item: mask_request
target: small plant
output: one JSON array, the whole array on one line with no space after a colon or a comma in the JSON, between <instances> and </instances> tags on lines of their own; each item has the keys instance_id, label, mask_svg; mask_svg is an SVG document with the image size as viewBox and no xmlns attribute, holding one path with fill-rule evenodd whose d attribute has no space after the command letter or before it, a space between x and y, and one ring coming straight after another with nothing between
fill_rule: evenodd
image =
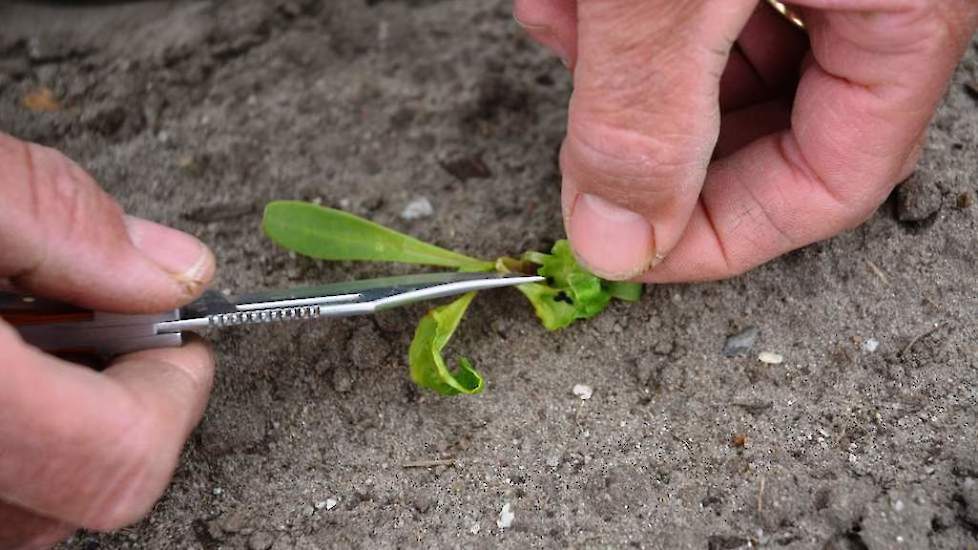
<instances>
[{"instance_id":1,"label":"small plant","mask_svg":"<svg viewBox=\"0 0 978 550\"><path fill-rule=\"evenodd\" d=\"M557 241L549 254L531 251L517 258L501 257L493 261L480 260L427 243L343 211L298 201L276 201L266 205L262 229L276 244L300 254L319 259L337 261L343 260L393 262L447 267L469 272L488 272L538 274L547 278L547 283L529 283L517 287L529 300L542 324L551 332L563 328L577 320L591 318L604 310L613 298L628 301L638 301L643 287L636 283L605 281L581 268L576 261L566 240ZM476 294L468 293L448 304L431 309L419 322L408 353L411 377L416 384L444 395L481 393L485 381L468 359L460 357L458 370L452 371L445 364L442 353Z\"/></svg>"}]
</instances>

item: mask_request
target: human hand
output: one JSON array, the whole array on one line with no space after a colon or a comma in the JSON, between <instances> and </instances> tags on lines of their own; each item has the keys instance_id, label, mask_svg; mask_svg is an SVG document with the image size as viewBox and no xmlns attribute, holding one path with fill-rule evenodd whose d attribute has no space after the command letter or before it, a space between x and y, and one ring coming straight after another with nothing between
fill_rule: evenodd
<instances>
[{"instance_id":1,"label":"human hand","mask_svg":"<svg viewBox=\"0 0 978 550\"><path fill-rule=\"evenodd\" d=\"M167 486L186 438L201 417L212 382L213 360L207 345L196 339L180 348L142 352L120 357L101 373L57 359L24 344L12 328L0 320L0 543L0 548L31 548L53 544L80 527L108 531L136 521L149 510ZM214 273L214 256L196 238L148 221L125 216L117 204L78 166L54 150L25 143L0 132L0 284L4 277L17 288L94 309L138 313L158 312L176 307L198 295Z\"/></svg>"},{"instance_id":2,"label":"human hand","mask_svg":"<svg viewBox=\"0 0 978 550\"><path fill-rule=\"evenodd\" d=\"M515 17L534 38L559 54L573 71L574 87L561 159L563 178L562 206L567 232L578 259L601 277L662 282L706 280L733 276L775 257L860 224L874 212L896 184L913 172L928 123L968 42L978 26L978 4L972 0L794 0L792 4L805 21L808 37L759 0L515 0Z\"/></svg>"}]
</instances>

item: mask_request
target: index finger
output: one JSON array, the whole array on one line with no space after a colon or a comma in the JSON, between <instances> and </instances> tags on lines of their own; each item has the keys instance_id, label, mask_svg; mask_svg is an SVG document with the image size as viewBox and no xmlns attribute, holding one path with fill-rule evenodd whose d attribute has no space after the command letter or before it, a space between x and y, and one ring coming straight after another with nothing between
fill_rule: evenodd
<instances>
[{"instance_id":1,"label":"index finger","mask_svg":"<svg viewBox=\"0 0 978 550\"><path fill-rule=\"evenodd\" d=\"M653 282L707 280L733 276L781 254L830 236L861 223L881 204L896 183L909 175L916 161L923 135L949 78L978 22L978 6L963 0L945 2L860 0L799 0L792 4L824 9L804 11L812 46L795 98L789 130L769 135L711 165L703 191L682 239L666 261L642 279Z\"/></svg>"},{"instance_id":2,"label":"index finger","mask_svg":"<svg viewBox=\"0 0 978 550\"><path fill-rule=\"evenodd\" d=\"M203 413L213 378L213 359L208 347L198 338L180 348L140 352L119 358L103 374L67 363L22 344L11 328L0 322L0 348L5 354L0 369L4 383L0 385L0 449L0 498L49 517L91 529L113 529L135 521L148 511L167 486L185 441Z\"/></svg>"}]
</instances>

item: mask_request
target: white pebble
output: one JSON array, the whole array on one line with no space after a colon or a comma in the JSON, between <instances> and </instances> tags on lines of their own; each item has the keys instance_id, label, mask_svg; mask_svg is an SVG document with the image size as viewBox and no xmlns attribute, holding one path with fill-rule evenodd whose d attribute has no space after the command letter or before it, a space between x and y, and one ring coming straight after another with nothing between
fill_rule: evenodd
<instances>
[{"instance_id":1,"label":"white pebble","mask_svg":"<svg viewBox=\"0 0 978 550\"><path fill-rule=\"evenodd\" d=\"M317 510L320 510L326 507L327 502L325 501L317 501L314 505Z\"/></svg>"},{"instance_id":2,"label":"white pebble","mask_svg":"<svg viewBox=\"0 0 978 550\"><path fill-rule=\"evenodd\" d=\"M338 504L338 500L334 498L328 498L325 502L325 507L328 511L329 510L333 509Z\"/></svg>"},{"instance_id":3,"label":"white pebble","mask_svg":"<svg viewBox=\"0 0 978 550\"><path fill-rule=\"evenodd\" d=\"M593 394L593 389L591 386L583 384L578 384L573 387L572 391L574 395L578 396L581 400L587 400L591 398Z\"/></svg>"},{"instance_id":4,"label":"white pebble","mask_svg":"<svg viewBox=\"0 0 978 550\"><path fill-rule=\"evenodd\" d=\"M220 487L216 487L212 489L212 494L216 496L219 496L223 494L223 489Z\"/></svg>"},{"instance_id":5,"label":"white pebble","mask_svg":"<svg viewBox=\"0 0 978 550\"><path fill-rule=\"evenodd\" d=\"M469 528L469 532L473 535L475 535L479 533L481 529L481 525L477 522L476 522Z\"/></svg>"},{"instance_id":6,"label":"white pebble","mask_svg":"<svg viewBox=\"0 0 978 550\"><path fill-rule=\"evenodd\" d=\"M506 502L503 506L498 518L496 522L497 526L501 529L505 529L510 528L512 524L515 517L515 514L511 511L510 504Z\"/></svg>"},{"instance_id":7,"label":"white pebble","mask_svg":"<svg viewBox=\"0 0 978 550\"><path fill-rule=\"evenodd\" d=\"M902 500L896 500L893 505L893 509L898 512L901 512L904 508L904 504Z\"/></svg>"},{"instance_id":8,"label":"white pebble","mask_svg":"<svg viewBox=\"0 0 978 550\"><path fill-rule=\"evenodd\" d=\"M758 360L764 363L769 364L780 364L784 361L784 357L782 355L772 352L761 352L758 356Z\"/></svg>"},{"instance_id":9,"label":"white pebble","mask_svg":"<svg viewBox=\"0 0 978 550\"><path fill-rule=\"evenodd\" d=\"M401 218L405 220L412 220L419 219L431 216L435 212L431 203L426 197L422 197L409 202L400 215Z\"/></svg>"},{"instance_id":10,"label":"white pebble","mask_svg":"<svg viewBox=\"0 0 978 550\"><path fill-rule=\"evenodd\" d=\"M864 352L871 353L875 352L879 348L880 343L877 339L873 338L868 338L870 339L865 340L862 345L862 349Z\"/></svg>"}]
</instances>

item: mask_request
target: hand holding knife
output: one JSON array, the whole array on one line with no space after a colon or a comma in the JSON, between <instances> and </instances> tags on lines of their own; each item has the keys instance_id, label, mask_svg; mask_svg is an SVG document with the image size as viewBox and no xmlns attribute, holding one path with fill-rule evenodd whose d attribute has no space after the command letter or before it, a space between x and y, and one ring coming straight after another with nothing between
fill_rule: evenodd
<instances>
[{"instance_id":1,"label":"hand holding knife","mask_svg":"<svg viewBox=\"0 0 978 550\"><path fill-rule=\"evenodd\" d=\"M27 343L51 353L87 353L107 357L151 348L180 346L183 331L232 326L370 314L418 302L475 291L543 281L540 276L515 276L481 273L446 272L382 278L330 284L321 286L244 294L236 297L227 297L217 291L207 291L200 298L181 308L159 314L137 315L96 312L53 301L14 293L0 292L0 318L15 327Z\"/></svg>"}]
</instances>

